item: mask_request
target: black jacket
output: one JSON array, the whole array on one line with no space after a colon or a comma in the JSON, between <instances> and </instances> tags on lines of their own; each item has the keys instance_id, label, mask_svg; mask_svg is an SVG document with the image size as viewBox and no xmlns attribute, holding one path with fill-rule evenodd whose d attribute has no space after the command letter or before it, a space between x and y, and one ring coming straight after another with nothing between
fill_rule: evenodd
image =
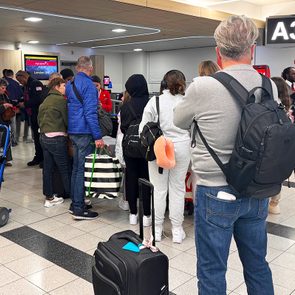
<instances>
[{"instance_id":1,"label":"black jacket","mask_svg":"<svg viewBox=\"0 0 295 295\"><path fill-rule=\"evenodd\" d=\"M137 118L141 118L145 107L149 99L149 95L148 90L147 83L143 75L138 74L134 74L126 81L125 87L131 98L130 100L122 105L120 113L121 115L121 130L124 135L129 126L132 121ZM136 116L131 112L130 107L133 109Z\"/></svg>"},{"instance_id":2,"label":"black jacket","mask_svg":"<svg viewBox=\"0 0 295 295\"><path fill-rule=\"evenodd\" d=\"M28 100L25 101L25 106L26 108L30 108L33 110L38 112L38 109L42 101L43 87L44 87L42 83L38 80L36 80L31 77L29 77L27 83L25 87L25 91L28 91L28 96L29 96Z\"/></svg>"}]
</instances>

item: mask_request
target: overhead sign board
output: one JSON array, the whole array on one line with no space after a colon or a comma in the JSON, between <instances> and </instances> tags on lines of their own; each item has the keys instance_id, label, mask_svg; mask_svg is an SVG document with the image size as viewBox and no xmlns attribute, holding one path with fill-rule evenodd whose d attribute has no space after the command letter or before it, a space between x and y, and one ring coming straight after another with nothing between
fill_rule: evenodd
<instances>
[{"instance_id":1,"label":"overhead sign board","mask_svg":"<svg viewBox=\"0 0 295 295\"><path fill-rule=\"evenodd\" d=\"M283 17L273 17L267 18L266 25L266 44L287 44L294 43L295 45L295 16L285 16Z\"/></svg>"}]
</instances>

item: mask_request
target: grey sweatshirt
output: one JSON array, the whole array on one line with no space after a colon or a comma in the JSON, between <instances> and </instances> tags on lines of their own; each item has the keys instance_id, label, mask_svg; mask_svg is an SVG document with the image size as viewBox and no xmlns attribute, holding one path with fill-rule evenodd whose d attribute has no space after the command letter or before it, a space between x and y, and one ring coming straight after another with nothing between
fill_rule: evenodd
<instances>
[{"instance_id":1,"label":"grey sweatshirt","mask_svg":"<svg viewBox=\"0 0 295 295\"><path fill-rule=\"evenodd\" d=\"M186 130L190 129L193 119L196 119L201 130L209 145L210 145L224 164L228 162L233 149L238 126L240 121L241 109L229 92L220 82L211 77L197 77L189 86L183 99L174 109L174 124L178 127ZM196 147L191 150L192 156L192 169L198 176L198 184L206 186L218 186L227 185L224 175L203 144L198 134ZM258 86L262 86L262 81L261 77L251 65L234 65L223 70L235 78L249 91ZM273 82L273 89L274 99L278 100L277 88Z\"/></svg>"}]
</instances>

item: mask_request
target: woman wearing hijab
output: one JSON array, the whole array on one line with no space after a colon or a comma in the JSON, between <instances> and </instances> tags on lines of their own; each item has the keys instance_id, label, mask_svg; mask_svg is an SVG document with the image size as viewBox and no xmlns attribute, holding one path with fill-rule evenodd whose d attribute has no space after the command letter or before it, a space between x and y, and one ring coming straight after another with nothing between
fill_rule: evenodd
<instances>
[{"instance_id":1,"label":"woman wearing hijab","mask_svg":"<svg viewBox=\"0 0 295 295\"><path fill-rule=\"evenodd\" d=\"M133 74L127 81L125 85L126 90L125 95L130 97L130 99L126 99L121 109L121 130L125 137L125 135L130 124L136 120L142 118L143 111L149 99L147 83L143 75L137 74ZM123 147L123 154L126 165L126 195L130 210L129 221L131 225L137 224L138 218L137 211L137 199L139 195L138 179L143 178L148 179L148 166L147 161L143 158L134 158L126 155L126 152ZM143 190L143 208L144 213L143 222L144 226L148 226L151 224L150 201L149 195L147 191Z\"/></svg>"}]
</instances>

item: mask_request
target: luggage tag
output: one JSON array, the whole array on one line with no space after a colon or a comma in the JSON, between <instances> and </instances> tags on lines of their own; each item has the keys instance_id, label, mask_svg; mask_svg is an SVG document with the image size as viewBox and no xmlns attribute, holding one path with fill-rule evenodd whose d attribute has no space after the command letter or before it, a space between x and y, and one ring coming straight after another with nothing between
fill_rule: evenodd
<instances>
[{"instance_id":1,"label":"luggage tag","mask_svg":"<svg viewBox=\"0 0 295 295\"><path fill-rule=\"evenodd\" d=\"M133 252L138 253L140 252L140 248L138 247L141 245L136 245L136 244L132 242L128 242L128 243L124 245L122 249Z\"/></svg>"}]
</instances>

